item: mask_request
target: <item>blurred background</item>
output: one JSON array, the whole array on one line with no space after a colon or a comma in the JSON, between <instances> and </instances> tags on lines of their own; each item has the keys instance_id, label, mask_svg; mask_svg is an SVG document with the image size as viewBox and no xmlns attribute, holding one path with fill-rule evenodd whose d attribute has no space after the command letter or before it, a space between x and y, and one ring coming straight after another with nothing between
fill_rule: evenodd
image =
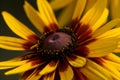
<instances>
[{"instance_id":1,"label":"blurred background","mask_svg":"<svg viewBox=\"0 0 120 80\"><path fill-rule=\"evenodd\" d=\"M1 13L2 11L6 11L10 13L19 20L30 28L32 28L32 30L36 31L35 29L26 16L24 12L23 6L24 4L24 0L9 0L11 1L5 0L0 0L0 36L2 35L11 36L19 37L15 35L7 26L2 17ZM0 49L0 61L1 61L13 58L17 56L25 54L27 52L15 51L10 51L2 49ZM7 70L0 70L0 80L18 80L19 75L15 75L5 76L4 73L5 71L9 71ZM36 8L36 0L26 0L30 3Z\"/></svg>"}]
</instances>

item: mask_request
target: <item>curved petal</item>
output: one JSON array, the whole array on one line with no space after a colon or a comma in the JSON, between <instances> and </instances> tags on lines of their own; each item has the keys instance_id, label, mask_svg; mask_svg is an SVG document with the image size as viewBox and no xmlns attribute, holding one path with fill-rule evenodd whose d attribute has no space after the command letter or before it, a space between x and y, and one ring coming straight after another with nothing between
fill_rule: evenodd
<instances>
[{"instance_id":1,"label":"curved petal","mask_svg":"<svg viewBox=\"0 0 120 80\"><path fill-rule=\"evenodd\" d=\"M97 1L93 7L86 12L86 13L81 20L80 23L85 24L91 25L89 26L92 27L98 20L101 16L104 10L105 10L107 0L106 2L106 0L102 0L101 2L101 0L97 0Z\"/></svg>"},{"instance_id":2,"label":"curved petal","mask_svg":"<svg viewBox=\"0 0 120 80\"><path fill-rule=\"evenodd\" d=\"M44 76L43 79L44 80L54 80L55 74L55 72L51 72L53 73L50 73Z\"/></svg>"},{"instance_id":3,"label":"curved petal","mask_svg":"<svg viewBox=\"0 0 120 80\"><path fill-rule=\"evenodd\" d=\"M81 68L80 70L88 79L93 80L113 80L112 76L108 73L110 72L108 71L94 62L90 60L87 60L88 62L85 67Z\"/></svg>"},{"instance_id":4,"label":"curved petal","mask_svg":"<svg viewBox=\"0 0 120 80\"><path fill-rule=\"evenodd\" d=\"M51 7L47 1L48 0L37 0L37 2L38 8L40 12L39 15L43 21L46 25L46 27L47 27L52 31L56 31L58 28L58 24L53 11Z\"/></svg>"},{"instance_id":5,"label":"curved petal","mask_svg":"<svg viewBox=\"0 0 120 80\"><path fill-rule=\"evenodd\" d=\"M83 67L86 63L86 59L83 57L76 55L74 55L74 56L70 58L68 56L67 58L68 62L72 65L70 66L77 67Z\"/></svg>"},{"instance_id":6,"label":"curved petal","mask_svg":"<svg viewBox=\"0 0 120 80\"><path fill-rule=\"evenodd\" d=\"M113 19L116 18L120 18L120 0L109 0L110 2L110 7L111 15Z\"/></svg>"},{"instance_id":7,"label":"curved petal","mask_svg":"<svg viewBox=\"0 0 120 80\"><path fill-rule=\"evenodd\" d=\"M16 61L11 61L7 60L9 61L4 61L0 62L0 67L14 67L19 66L24 64L29 60L18 61L14 62Z\"/></svg>"},{"instance_id":8,"label":"curved petal","mask_svg":"<svg viewBox=\"0 0 120 80\"><path fill-rule=\"evenodd\" d=\"M107 22L109 12L107 8L106 8L99 19L98 20L92 27L93 32L94 31L100 27L105 23L106 23L106 20Z\"/></svg>"},{"instance_id":9,"label":"curved petal","mask_svg":"<svg viewBox=\"0 0 120 80\"><path fill-rule=\"evenodd\" d=\"M120 57L112 53L111 53L104 57L106 60L112 61L120 64Z\"/></svg>"},{"instance_id":10,"label":"curved petal","mask_svg":"<svg viewBox=\"0 0 120 80\"><path fill-rule=\"evenodd\" d=\"M31 61L24 64L14 69L4 73L6 74L4 75L8 75L20 73L30 70L39 66L43 64L44 63L40 63L39 60L33 60L35 61ZM37 62L36 63L36 61L37 61ZM35 64L34 65L34 63L35 63Z\"/></svg>"},{"instance_id":11,"label":"curved petal","mask_svg":"<svg viewBox=\"0 0 120 80\"><path fill-rule=\"evenodd\" d=\"M95 31L92 36L95 37L96 37L108 31L116 26L120 23L120 19L115 19L113 20L112 20L106 24L104 25L100 28Z\"/></svg>"},{"instance_id":12,"label":"curved petal","mask_svg":"<svg viewBox=\"0 0 120 80\"><path fill-rule=\"evenodd\" d=\"M112 38L99 39L87 45L87 47L89 50L89 52L87 56L90 57L99 57L104 56L114 51L117 47L119 40L119 39L115 37L110 37Z\"/></svg>"},{"instance_id":13,"label":"curved petal","mask_svg":"<svg viewBox=\"0 0 120 80\"><path fill-rule=\"evenodd\" d=\"M96 38L104 38L115 37L119 37L120 35L120 27L116 28L110 30L99 36Z\"/></svg>"},{"instance_id":14,"label":"curved petal","mask_svg":"<svg viewBox=\"0 0 120 80\"><path fill-rule=\"evenodd\" d=\"M39 74L38 75L39 69L38 68L34 70L25 80L38 80L43 76ZM21 80L23 80L22 77Z\"/></svg>"},{"instance_id":15,"label":"curved petal","mask_svg":"<svg viewBox=\"0 0 120 80\"><path fill-rule=\"evenodd\" d=\"M86 1L87 0L77 0L75 8L73 15L72 20L77 20L77 22L80 18L82 14L85 7Z\"/></svg>"},{"instance_id":16,"label":"curved petal","mask_svg":"<svg viewBox=\"0 0 120 80\"><path fill-rule=\"evenodd\" d=\"M33 38L37 37L37 35L23 24L19 21L13 17L13 16L8 13L4 11L3 10L2 14L5 21L9 27L14 33L23 38L30 41L35 41L35 39ZM28 39L31 38L31 40Z\"/></svg>"},{"instance_id":17,"label":"curved petal","mask_svg":"<svg viewBox=\"0 0 120 80\"><path fill-rule=\"evenodd\" d=\"M120 79L120 75L119 77L120 73L115 66L116 65L112 65L111 63L104 59L103 58L101 62L100 62L105 69L108 70L111 75L114 76L115 79L118 80Z\"/></svg>"},{"instance_id":18,"label":"curved petal","mask_svg":"<svg viewBox=\"0 0 120 80\"><path fill-rule=\"evenodd\" d=\"M44 75L52 72L57 68L58 64L58 62L51 61L51 62L46 65L39 73L40 75Z\"/></svg>"},{"instance_id":19,"label":"curved petal","mask_svg":"<svg viewBox=\"0 0 120 80\"><path fill-rule=\"evenodd\" d=\"M92 8L94 4L95 4L97 0L87 0L85 10L84 8L84 13L85 13L91 8Z\"/></svg>"},{"instance_id":20,"label":"curved petal","mask_svg":"<svg viewBox=\"0 0 120 80\"><path fill-rule=\"evenodd\" d=\"M43 33L44 31L44 26L45 26L42 21L38 14L38 13L26 0L24 6L25 13L26 11L27 16L29 19L38 30Z\"/></svg>"},{"instance_id":21,"label":"curved petal","mask_svg":"<svg viewBox=\"0 0 120 80\"><path fill-rule=\"evenodd\" d=\"M18 38L6 36L0 36L0 48L11 50L24 50L28 49L29 46L25 45L28 41ZM30 44L30 43L29 42L29 44Z\"/></svg>"},{"instance_id":22,"label":"curved petal","mask_svg":"<svg viewBox=\"0 0 120 80\"><path fill-rule=\"evenodd\" d=\"M64 2L61 0L52 0L50 3L51 7L55 10L57 10L64 7L68 5L72 2L74 1L72 0L65 0Z\"/></svg>"},{"instance_id":23,"label":"curved petal","mask_svg":"<svg viewBox=\"0 0 120 80\"><path fill-rule=\"evenodd\" d=\"M71 22L74 10L75 9L76 1L72 1L74 2L63 9L58 17L58 21L60 28L62 28Z\"/></svg>"},{"instance_id":24,"label":"curved petal","mask_svg":"<svg viewBox=\"0 0 120 80\"><path fill-rule=\"evenodd\" d=\"M70 67L66 62L65 66L64 63L60 65L59 66L59 71L60 79L63 80L72 80L74 75L73 72L72 67L71 69L71 65ZM68 75L69 75L69 76L68 77Z\"/></svg>"}]
</instances>

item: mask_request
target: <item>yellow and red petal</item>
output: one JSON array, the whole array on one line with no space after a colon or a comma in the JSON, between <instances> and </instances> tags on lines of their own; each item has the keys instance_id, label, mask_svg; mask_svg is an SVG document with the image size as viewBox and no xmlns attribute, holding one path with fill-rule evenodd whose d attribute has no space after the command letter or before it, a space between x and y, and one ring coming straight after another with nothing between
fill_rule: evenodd
<instances>
[{"instance_id":1,"label":"yellow and red petal","mask_svg":"<svg viewBox=\"0 0 120 80\"><path fill-rule=\"evenodd\" d=\"M99 19L102 15L106 7L106 3L107 1L106 0L102 0L101 2L101 0L97 0L93 7L86 12L86 13L80 21L80 23L84 24L87 25L85 24L90 25L90 28L92 28L92 27ZM100 26L99 25L99 27L100 27Z\"/></svg>"},{"instance_id":2,"label":"yellow and red petal","mask_svg":"<svg viewBox=\"0 0 120 80\"><path fill-rule=\"evenodd\" d=\"M44 25L41 19L38 14L39 14L38 11L37 11L26 1L25 0L24 9L25 11L27 16L34 26L42 33L44 32L44 31L45 23Z\"/></svg>"},{"instance_id":3,"label":"yellow and red petal","mask_svg":"<svg viewBox=\"0 0 120 80\"><path fill-rule=\"evenodd\" d=\"M46 74L43 78L43 80L54 80L55 76L55 72L55 71L48 74Z\"/></svg>"},{"instance_id":4,"label":"yellow and red petal","mask_svg":"<svg viewBox=\"0 0 120 80\"><path fill-rule=\"evenodd\" d=\"M74 75L72 68L68 63L64 62L65 63L60 63L59 68L58 66L60 78L62 80L72 80ZM69 76L68 77L68 75L69 75Z\"/></svg>"},{"instance_id":5,"label":"yellow and red petal","mask_svg":"<svg viewBox=\"0 0 120 80\"><path fill-rule=\"evenodd\" d=\"M33 69L43 64L43 62L41 62L38 60L34 60L29 62L28 62L16 68L9 71L5 72L5 75L9 75L13 74L22 73L29 70Z\"/></svg>"},{"instance_id":6,"label":"yellow and red petal","mask_svg":"<svg viewBox=\"0 0 120 80\"><path fill-rule=\"evenodd\" d=\"M73 21L77 21L78 22L84 10L86 4L86 0L77 0L76 3L76 4L72 18Z\"/></svg>"},{"instance_id":7,"label":"yellow and red petal","mask_svg":"<svg viewBox=\"0 0 120 80\"><path fill-rule=\"evenodd\" d=\"M52 61L46 65L39 73L40 75L44 75L52 72L55 71L56 67L57 69L58 63L59 62Z\"/></svg>"},{"instance_id":8,"label":"yellow and red petal","mask_svg":"<svg viewBox=\"0 0 120 80\"><path fill-rule=\"evenodd\" d=\"M33 72L29 75L27 77L25 77L25 79L24 79L24 75L23 78L21 77L21 79L20 80L39 80L42 77L42 75L38 74L40 70L37 68L35 70L33 70ZM26 76L26 75L25 76Z\"/></svg>"},{"instance_id":9,"label":"yellow and red petal","mask_svg":"<svg viewBox=\"0 0 120 80\"><path fill-rule=\"evenodd\" d=\"M37 35L32 31L28 28L22 23L15 18L10 14L7 12L3 11L2 14L5 21L9 28L16 34L22 38L30 41L34 43L37 42L38 38L39 39Z\"/></svg>"},{"instance_id":10,"label":"yellow and red petal","mask_svg":"<svg viewBox=\"0 0 120 80\"><path fill-rule=\"evenodd\" d=\"M115 62L120 64L120 57L112 53L111 53L107 55L103 58L110 61Z\"/></svg>"},{"instance_id":11,"label":"yellow and red petal","mask_svg":"<svg viewBox=\"0 0 120 80\"><path fill-rule=\"evenodd\" d=\"M0 48L11 50L26 50L30 48L30 46L31 46L34 44L26 40L19 38L6 36L0 36Z\"/></svg>"},{"instance_id":12,"label":"yellow and red petal","mask_svg":"<svg viewBox=\"0 0 120 80\"><path fill-rule=\"evenodd\" d=\"M119 39L115 37L111 37L109 38L101 39L95 40L97 41L91 42L91 43L87 45L88 50L89 48L89 52L87 56L88 57L99 57L107 55L109 53L113 52L117 47L119 40Z\"/></svg>"},{"instance_id":13,"label":"yellow and red petal","mask_svg":"<svg viewBox=\"0 0 120 80\"><path fill-rule=\"evenodd\" d=\"M47 1L48 0L37 0L37 3L39 11L39 15L41 19L42 19L44 24L45 24L48 29L48 30L52 31L56 31L58 28L58 23L56 19L53 11L51 7Z\"/></svg>"},{"instance_id":14,"label":"yellow and red petal","mask_svg":"<svg viewBox=\"0 0 120 80\"><path fill-rule=\"evenodd\" d=\"M69 62L72 67L78 67L76 68L80 67L83 67L86 63L86 59L83 57L76 55L71 56L73 57L67 57L68 62Z\"/></svg>"},{"instance_id":15,"label":"yellow and red petal","mask_svg":"<svg viewBox=\"0 0 120 80\"><path fill-rule=\"evenodd\" d=\"M94 62L90 60L87 60L87 65L86 63L85 67L81 68L80 70L88 79L93 80L113 80L112 76L108 73L110 72L108 71L99 65Z\"/></svg>"},{"instance_id":16,"label":"yellow and red petal","mask_svg":"<svg viewBox=\"0 0 120 80\"><path fill-rule=\"evenodd\" d=\"M120 73L118 69L117 71L117 67L116 69L115 65L109 64L111 63L103 58L99 58L95 60L97 61L96 62L100 64L104 69L106 69L113 78L114 79L119 80L120 79L120 75L119 77Z\"/></svg>"}]
</instances>

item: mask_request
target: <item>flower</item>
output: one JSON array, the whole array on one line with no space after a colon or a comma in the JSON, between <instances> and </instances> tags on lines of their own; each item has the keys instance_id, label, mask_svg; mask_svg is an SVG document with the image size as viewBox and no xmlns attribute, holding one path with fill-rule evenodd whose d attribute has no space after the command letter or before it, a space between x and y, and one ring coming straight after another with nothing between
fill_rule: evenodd
<instances>
[{"instance_id":1,"label":"flower","mask_svg":"<svg viewBox=\"0 0 120 80\"><path fill-rule=\"evenodd\" d=\"M20 80L119 80L120 78L120 68L119 70L120 64L120 57L114 54L113 53L117 51L119 52L119 45L120 27L114 27L120 23L120 19L116 19L112 20L111 21L106 23L108 14L109 12L107 8L106 7L107 1L105 0L97 0L95 4L89 9L85 12L84 11L86 4L86 0L77 0L72 3L64 8L60 15L57 19L59 20L57 21L56 19L53 11L51 7L47 1L45 0L37 0L38 8L39 11L35 10L26 0L24 7L26 14L35 27L40 31L41 35L38 35L32 31L6 11L3 11L2 14L5 21L11 30L21 38L19 38L6 36L0 36L0 48L11 50L19 50L28 51L29 53L22 56L20 56L10 60L0 62L0 69L4 69L15 68L6 72L5 71L5 75L8 75L20 73L22 74Z\"/></svg>"}]
</instances>

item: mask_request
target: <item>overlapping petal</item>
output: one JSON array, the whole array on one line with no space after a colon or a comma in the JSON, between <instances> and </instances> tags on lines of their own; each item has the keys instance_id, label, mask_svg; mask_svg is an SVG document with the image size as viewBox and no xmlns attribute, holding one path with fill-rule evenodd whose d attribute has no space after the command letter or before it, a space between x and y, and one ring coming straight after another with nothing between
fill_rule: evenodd
<instances>
[{"instance_id":1,"label":"overlapping petal","mask_svg":"<svg viewBox=\"0 0 120 80\"><path fill-rule=\"evenodd\" d=\"M117 45L119 41L119 39L115 37L109 37L111 38L99 39L97 40L88 45L87 46L88 50L89 49L88 57L99 57L104 56L113 51L117 48Z\"/></svg>"},{"instance_id":2,"label":"overlapping petal","mask_svg":"<svg viewBox=\"0 0 120 80\"><path fill-rule=\"evenodd\" d=\"M72 0L65 0L64 2L61 0L52 0L50 3L51 7L55 10L61 9L62 8L68 5L74 1Z\"/></svg>"},{"instance_id":3,"label":"overlapping petal","mask_svg":"<svg viewBox=\"0 0 120 80\"><path fill-rule=\"evenodd\" d=\"M44 75L52 72L57 68L58 62L51 61L51 62L46 65L39 73L40 75Z\"/></svg>"},{"instance_id":4,"label":"overlapping petal","mask_svg":"<svg viewBox=\"0 0 120 80\"><path fill-rule=\"evenodd\" d=\"M22 23L15 18L10 14L7 12L3 11L2 13L3 17L7 24L10 29L16 34L22 38L33 42L36 42L36 38L38 38L38 36L32 31L28 28ZM29 40L30 39L32 40Z\"/></svg>"},{"instance_id":5,"label":"overlapping petal","mask_svg":"<svg viewBox=\"0 0 120 80\"><path fill-rule=\"evenodd\" d=\"M110 10L111 14L110 14L112 18L112 19L119 18L120 18L120 0L108 0L109 2Z\"/></svg>"},{"instance_id":6,"label":"overlapping petal","mask_svg":"<svg viewBox=\"0 0 120 80\"><path fill-rule=\"evenodd\" d=\"M113 80L112 76L108 73L110 72L108 71L94 62L90 60L87 60L87 62L86 66L80 69L80 70L88 79L92 80L96 79L95 80L97 79L98 80Z\"/></svg>"},{"instance_id":7,"label":"overlapping petal","mask_svg":"<svg viewBox=\"0 0 120 80\"><path fill-rule=\"evenodd\" d=\"M72 80L74 75L73 71L70 65L61 65L63 66L59 66L59 71L60 79L63 80ZM69 75L69 76L68 77L68 75Z\"/></svg>"},{"instance_id":8,"label":"overlapping petal","mask_svg":"<svg viewBox=\"0 0 120 80\"><path fill-rule=\"evenodd\" d=\"M44 31L45 24L43 24L42 20L39 16L38 11L37 11L26 1L25 0L24 9L25 11L27 16L29 19L38 30L43 33Z\"/></svg>"},{"instance_id":9,"label":"overlapping petal","mask_svg":"<svg viewBox=\"0 0 120 80\"><path fill-rule=\"evenodd\" d=\"M106 5L106 0L100 1L102 0L97 0L97 1L91 9L89 9L80 21L80 23L85 24L86 24L90 25L91 29L92 27L98 20L101 16L105 9Z\"/></svg>"},{"instance_id":10,"label":"overlapping petal","mask_svg":"<svg viewBox=\"0 0 120 80\"><path fill-rule=\"evenodd\" d=\"M27 62L27 63L20 66L16 68L5 73L7 75L15 74L24 72L30 70L39 66L44 63L41 63L37 60L32 60L34 61ZM34 65L34 63L35 63L35 64Z\"/></svg>"},{"instance_id":11,"label":"overlapping petal","mask_svg":"<svg viewBox=\"0 0 120 80\"><path fill-rule=\"evenodd\" d=\"M23 39L14 37L4 36L0 36L0 48L11 50L25 50L29 49L30 45L33 45L31 42L27 41ZM27 45L28 42L30 43L28 44Z\"/></svg>"},{"instance_id":12,"label":"overlapping petal","mask_svg":"<svg viewBox=\"0 0 120 80\"><path fill-rule=\"evenodd\" d=\"M37 2L38 8L40 13L39 14L40 17L43 21L46 26L46 28L47 26L49 30L52 31L56 31L58 28L58 24L52 9L49 4L46 0L37 0Z\"/></svg>"},{"instance_id":13,"label":"overlapping petal","mask_svg":"<svg viewBox=\"0 0 120 80\"><path fill-rule=\"evenodd\" d=\"M71 57L72 58L67 57L68 61L71 65L71 66L78 67L83 67L86 63L86 59L85 58L80 56L75 55Z\"/></svg>"}]
</instances>

